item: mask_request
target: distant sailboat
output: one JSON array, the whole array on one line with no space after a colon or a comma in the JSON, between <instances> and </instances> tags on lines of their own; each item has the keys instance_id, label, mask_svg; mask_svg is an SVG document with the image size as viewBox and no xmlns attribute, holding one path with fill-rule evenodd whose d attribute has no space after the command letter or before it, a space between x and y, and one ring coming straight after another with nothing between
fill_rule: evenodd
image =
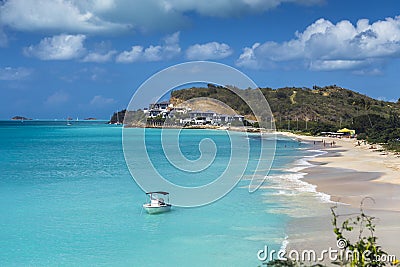
<instances>
[{"instance_id":1,"label":"distant sailboat","mask_svg":"<svg viewBox=\"0 0 400 267\"><path fill-rule=\"evenodd\" d=\"M118 125L122 125L124 124L120 121L119 116L119 112L118 109L113 115L111 119L108 123L108 124L113 125L111 124L115 125L120 126ZM116 119L117 120L114 120L114 115L115 113Z\"/></svg>"},{"instance_id":2,"label":"distant sailboat","mask_svg":"<svg viewBox=\"0 0 400 267\"><path fill-rule=\"evenodd\" d=\"M67 119L67 126L71 126L72 124L70 121L73 119L69 117Z\"/></svg>"},{"instance_id":3,"label":"distant sailboat","mask_svg":"<svg viewBox=\"0 0 400 267\"><path fill-rule=\"evenodd\" d=\"M119 121L119 113L117 109L116 115L117 119L115 123L113 124L118 125L122 125L122 122Z\"/></svg>"}]
</instances>

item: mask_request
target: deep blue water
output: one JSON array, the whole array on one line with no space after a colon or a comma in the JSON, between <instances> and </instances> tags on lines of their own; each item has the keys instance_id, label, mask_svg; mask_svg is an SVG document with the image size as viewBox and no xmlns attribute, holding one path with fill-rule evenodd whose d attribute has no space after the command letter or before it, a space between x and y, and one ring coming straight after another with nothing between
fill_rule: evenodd
<instances>
[{"instance_id":1,"label":"deep blue water","mask_svg":"<svg viewBox=\"0 0 400 267\"><path fill-rule=\"evenodd\" d=\"M256 253L267 244L272 249L279 249L286 237L286 224L300 207L298 203L305 194L317 201L318 195L299 180L298 174L288 170L299 164L304 156L315 154L315 151L309 151L309 145L285 138L278 140L276 156L271 175L260 190L250 194L247 187L250 181L243 179L228 195L213 203L199 208L175 208L169 213L154 216L145 214L140 206L146 201L146 196L132 178L125 162L121 142L122 128L102 122L74 122L70 127L64 122L40 121L1 121L0 126L0 266L249 266L260 266ZM224 132L189 130L182 134L180 141L182 153L193 160L199 157L198 146L192 146L205 136L214 140L220 150L224 147ZM179 170L170 167L160 158L153 163L172 180L182 176ZM182 179L173 181L191 186L211 182L200 177L189 182ZM215 167L209 168L210 172L220 172L228 154L223 152ZM149 153L158 156L156 141L149 139L149 146L155 145ZM251 139L253 150L257 152L257 138ZM294 196L298 200L295 207L287 198ZM250 166L245 175L252 175ZM156 133L157 129L151 129L150 134Z\"/></svg>"}]
</instances>

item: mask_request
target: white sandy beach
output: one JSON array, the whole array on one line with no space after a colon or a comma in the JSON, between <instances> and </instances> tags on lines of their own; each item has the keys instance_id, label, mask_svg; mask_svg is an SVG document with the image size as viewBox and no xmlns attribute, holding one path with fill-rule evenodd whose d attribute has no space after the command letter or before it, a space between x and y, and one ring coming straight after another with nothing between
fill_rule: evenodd
<instances>
[{"instance_id":1,"label":"white sandy beach","mask_svg":"<svg viewBox=\"0 0 400 267\"><path fill-rule=\"evenodd\" d=\"M349 205L339 205L339 214L359 212L360 201L369 196L375 201L365 201L365 209L368 214L376 217L378 243L388 252L400 257L400 245L397 238L400 232L400 159L396 154L382 151L380 147L362 143L354 139L342 138L344 139L321 137L301 136L290 133L283 132L279 134L309 142L318 150L323 150L329 153L322 156L314 158L310 161L316 166L303 170L306 174L304 180L317 186L317 191L331 195L332 205L327 206L326 214L301 220L294 220L292 227L289 231L290 248L307 249L313 248L317 250L322 249L327 245L334 246L336 239L332 231L331 218L329 207L334 205L334 202L341 202ZM334 140L335 146L330 145ZM322 144L324 139L326 146Z\"/></svg>"}]
</instances>

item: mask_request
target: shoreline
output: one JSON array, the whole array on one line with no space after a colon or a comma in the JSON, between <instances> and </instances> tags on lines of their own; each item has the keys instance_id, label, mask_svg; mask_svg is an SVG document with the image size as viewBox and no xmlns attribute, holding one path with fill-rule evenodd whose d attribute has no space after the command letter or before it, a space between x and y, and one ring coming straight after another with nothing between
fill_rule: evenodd
<instances>
[{"instance_id":1,"label":"shoreline","mask_svg":"<svg viewBox=\"0 0 400 267\"><path fill-rule=\"evenodd\" d=\"M256 128L244 126L226 126L204 125L191 125L187 126L177 125L145 125L147 126L141 125L124 125L124 128L138 128L159 129L188 129L209 130L224 130L238 132L257 133L261 133L266 130L262 128Z\"/></svg>"},{"instance_id":2,"label":"shoreline","mask_svg":"<svg viewBox=\"0 0 400 267\"><path fill-rule=\"evenodd\" d=\"M354 139L343 139L324 137L303 136L285 132L277 132L277 134L296 139L301 141L314 143L314 150L323 150L327 153L305 160L312 164L309 168L305 168L301 172L306 174L302 180L316 186L317 192L327 194L331 197L332 203L327 205L326 210L319 215L300 220L295 218L288 227L289 243L288 248L297 250L312 249L320 251L328 247L336 248L336 237L333 232L331 221L330 207L338 203L337 213L342 214L355 213L359 212L361 201L368 196L375 201L364 201L364 209L367 214L376 217L376 234L379 243L386 252L399 256L400 246L395 237L400 233L400 226L396 222L400 221L400 159L396 154L384 151L377 145L373 146L359 142ZM330 145L334 140L337 145ZM324 146L323 139L328 145Z\"/></svg>"},{"instance_id":3,"label":"shoreline","mask_svg":"<svg viewBox=\"0 0 400 267\"><path fill-rule=\"evenodd\" d=\"M354 139L342 139L323 137L304 136L281 132L276 134L294 138L306 142L316 142L313 149L326 152L326 154L316 156L310 159L305 159L314 166L302 170L307 174L303 179L315 185L333 197L336 197L333 202L343 202L359 208L359 201L355 203L351 202L341 201L337 198L347 198L350 192L354 195L374 197L382 193L380 189L389 189L385 187L396 190L390 193L400 193L400 158L395 153L382 151L380 145L374 145L364 144L358 145L358 141ZM352 184L343 191L333 187L335 181L345 184ZM365 183L377 190L359 190L361 188L365 189ZM328 145L334 140L336 144L333 146L327 145L324 147L321 142L323 139ZM400 211L400 205L396 205L388 210ZM392 200L386 191L383 196L384 199ZM392 194L396 200L400 200L397 194ZM333 174L340 177L324 177ZM380 210L385 207L379 207Z\"/></svg>"}]
</instances>

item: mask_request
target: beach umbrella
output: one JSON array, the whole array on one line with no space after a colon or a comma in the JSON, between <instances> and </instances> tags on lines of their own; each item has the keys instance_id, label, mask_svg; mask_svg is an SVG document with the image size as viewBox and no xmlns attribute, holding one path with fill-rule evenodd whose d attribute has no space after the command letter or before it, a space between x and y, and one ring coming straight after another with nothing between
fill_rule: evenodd
<instances>
[{"instance_id":1,"label":"beach umbrella","mask_svg":"<svg viewBox=\"0 0 400 267\"><path fill-rule=\"evenodd\" d=\"M350 129L344 128L339 130L336 132L341 133L345 133L346 135L346 133L351 135L355 135L357 133L355 132L357 131L353 130Z\"/></svg>"}]
</instances>

